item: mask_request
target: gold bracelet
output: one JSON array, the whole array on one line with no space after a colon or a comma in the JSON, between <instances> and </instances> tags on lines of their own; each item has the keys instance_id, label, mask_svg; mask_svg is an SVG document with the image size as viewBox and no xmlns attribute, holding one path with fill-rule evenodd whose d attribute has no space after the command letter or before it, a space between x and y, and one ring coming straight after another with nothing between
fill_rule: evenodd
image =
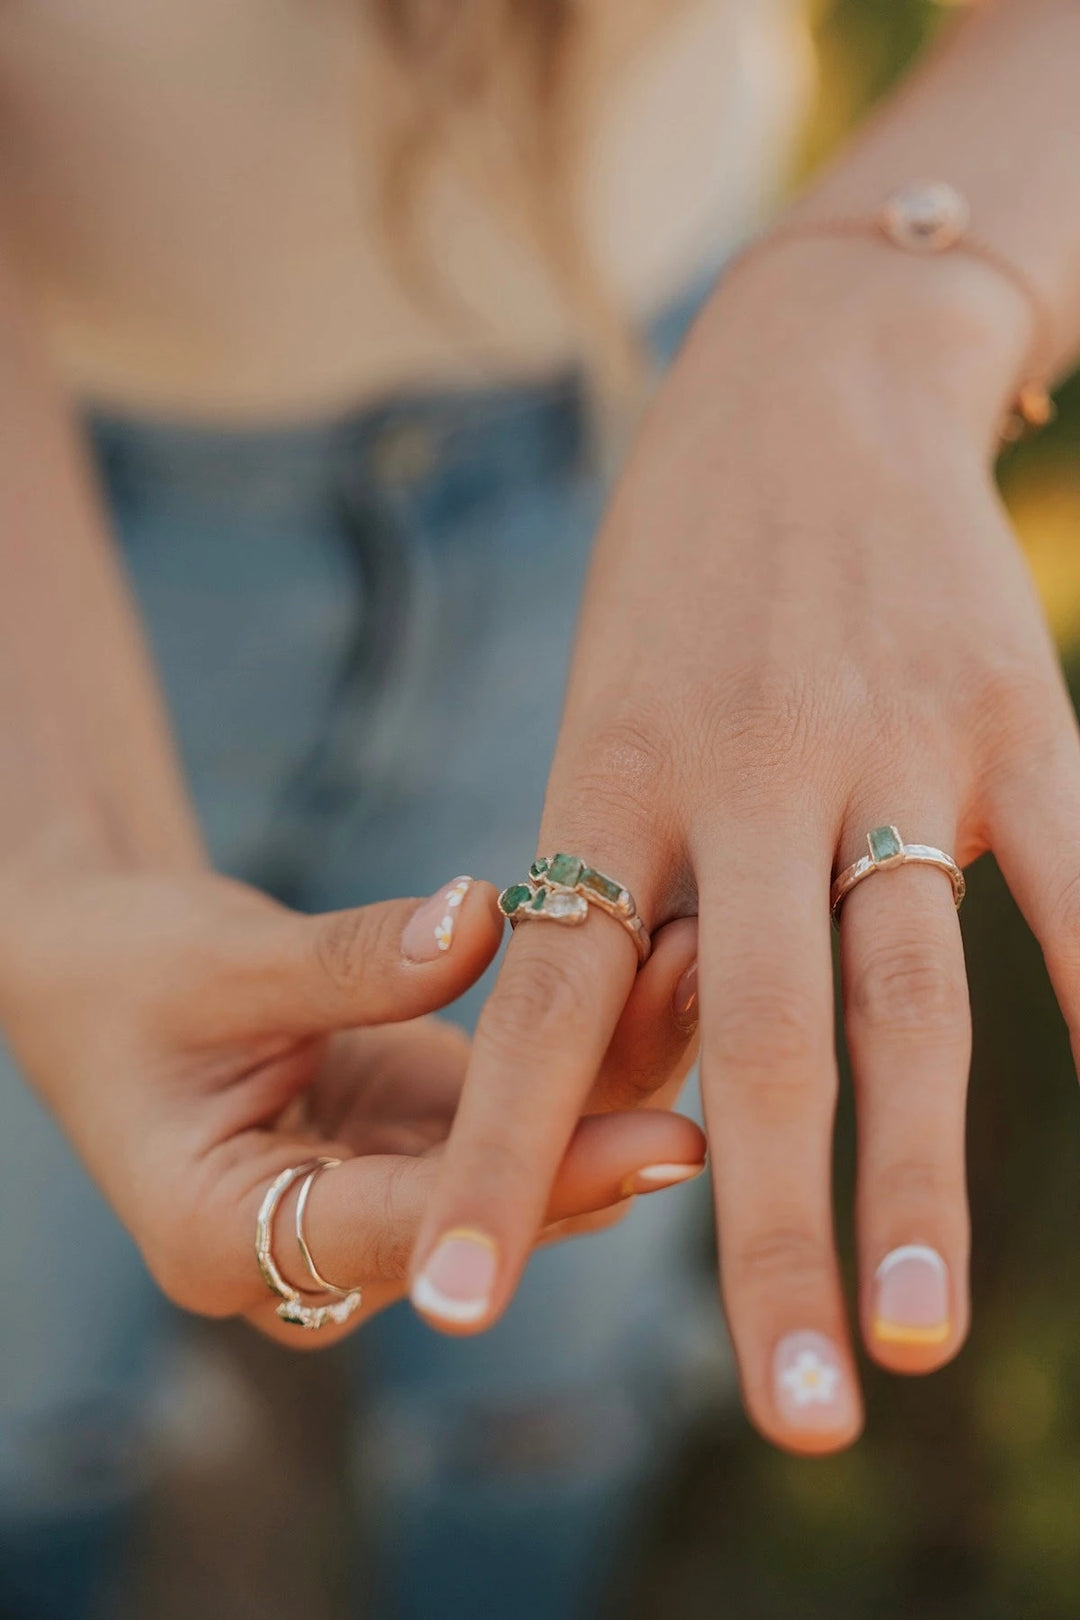
<instances>
[{"instance_id":1,"label":"gold bracelet","mask_svg":"<svg viewBox=\"0 0 1080 1620\"><path fill-rule=\"evenodd\" d=\"M875 216L783 222L749 245L739 261L775 243L809 238L876 237L910 253L933 255L952 250L969 254L1000 274L1022 295L1029 307L1033 323L1032 365L1001 428L1002 442L1015 442L1029 429L1036 430L1052 422L1057 412L1047 384L1054 352L1052 316L1041 293L1027 273L992 246L970 232L971 209L965 196L945 181L907 184L893 193Z\"/></svg>"}]
</instances>

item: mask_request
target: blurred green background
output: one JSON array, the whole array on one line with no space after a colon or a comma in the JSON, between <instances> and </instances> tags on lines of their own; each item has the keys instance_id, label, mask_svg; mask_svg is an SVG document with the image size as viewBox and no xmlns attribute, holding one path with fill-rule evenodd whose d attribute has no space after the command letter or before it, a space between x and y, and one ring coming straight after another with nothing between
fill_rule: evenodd
<instances>
[{"instance_id":1,"label":"blurred green background","mask_svg":"<svg viewBox=\"0 0 1080 1620\"><path fill-rule=\"evenodd\" d=\"M635 1620L697 1620L720 1615L756 1620L1075 1620L1080 1614L1080 1101L1068 1039L1038 952L989 858L974 868L963 916L976 1033L969 1126L969 1169L973 1222L974 1326L969 1344L953 1366L927 1380L898 1380L864 1363L867 1433L856 1449L832 1461L800 1462L766 1448L736 1411L720 1412L683 1461L655 1535L649 1574L629 1612ZM1069 667L1074 695L1080 694L1080 376L1061 389L1055 426L1005 455L999 477ZM821 67L820 105L807 142L806 165L820 162L946 19L946 8L917 0L823 0L815 8ZM854 1155L850 1088L845 1079L837 1171L837 1209L850 1287L853 1276L850 1235Z\"/></svg>"}]
</instances>

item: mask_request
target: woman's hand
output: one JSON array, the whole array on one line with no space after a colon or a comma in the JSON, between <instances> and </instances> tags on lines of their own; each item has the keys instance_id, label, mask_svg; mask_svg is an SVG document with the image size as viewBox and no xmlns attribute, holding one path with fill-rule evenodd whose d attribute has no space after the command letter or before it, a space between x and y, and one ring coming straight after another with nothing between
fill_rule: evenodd
<instances>
[{"instance_id":1,"label":"woman's hand","mask_svg":"<svg viewBox=\"0 0 1080 1620\"><path fill-rule=\"evenodd\" d=\"M990 476L991 449L1026 336L1024 303L1005 280L971 259L917 261L872 242L781 244L740 268L715 297L655 403L601 536L543 823L541 851L576 851L630 887L648 926L699 911L703 1091L712 1149L724 1292L748 1409L765 1436L797 1450L830 1450L854 1438L862 1419L831 1225L831 1144L835 1095L830 877L865 852L868 829L894 822L907 840L939 846L966 864L991 847L1043 944L1067 1018L1080 1023L1080 754L1077 729L1039 605ZM861 883L844 905L840 940L845 1014L859 1103L858 1231L861 1333L872 1356L897 1372L928 1372L957 1353L968 1323L964 1123L970 1035L962 944L949 880L939 870L907 866ZM414 1277L438 1263L440 1233L469 1227L495 1243L499 1259L478 1325L493 1321L511 1296L562 1157L634 978L634 949L621 928L597 914L579 931L532 924L520 928L480 1024L461 1106L416 1250Z\"/></svg>"},{"instance_id":2,"label":"woman's hand","mask_svg":"<svg viewBox=\"0 0 1080 1620\"><path fill-rule=\"evenodd\" d=\"M27 866L0 886L0 1013L15 1056L40 1090L138 1244L164 1292L187 1309L214 1316L242 1314L286 1343L309 1349L342 1336L337 1328L306 1334L281 1322L255 1263L255 1216L268 1184L282 1169L323 1153L347 1161L313 1186L305 1228L318 1266L331 1280L364 1287L364 1304L349 1328L400 1296L408 1257L457 1101L469 1050L461 1032L424 1015L459 996L491 961L503 931L491 886L460 880L424 903L402 900L320 917L296 915L252 889L208 873L48 876ZM701 1133L687 1121L655 1111L587 1121L578 1128L546 1199L546 1235L562 1236L617 1217L630 1197L696 1172L704 1159ZM683 1063L692 1032L656 1012L697 949L692 924L673 929L665 959L631 1004L610 1053L610 1065L623 1068L632 1049L641 1085L651 1088ZM311 1287L292 1233L295 1186L275 1221L275 1254L289 1282Z\"/></svg>"}]
</instances>

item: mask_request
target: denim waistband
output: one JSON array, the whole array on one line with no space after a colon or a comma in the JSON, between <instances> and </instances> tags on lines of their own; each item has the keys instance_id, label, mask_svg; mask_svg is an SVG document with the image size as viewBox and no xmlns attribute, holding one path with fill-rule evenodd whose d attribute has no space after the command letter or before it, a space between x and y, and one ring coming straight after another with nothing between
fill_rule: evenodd
<instances>
[{"instance_id":1,"label":"denim waistband","mask_svg":"<svg viewBox=\"0 0 1080 1620\"><path fill-rule=\"evenodd\" d=\"M545 381L450 391L420 391L391 398L328 419L251 428L194 423L90 409L84 417L91 444L110 491L129 498L146 498L283 516L326 498L326 492L365 482L445 505L480 484L488 491L563 472L578 462L587 443L588 409L582 374L570 370ZM650 347L660 365L672 358L715 278L711 275L698 281L649 326Z\"/></svg>"}]
</instances>

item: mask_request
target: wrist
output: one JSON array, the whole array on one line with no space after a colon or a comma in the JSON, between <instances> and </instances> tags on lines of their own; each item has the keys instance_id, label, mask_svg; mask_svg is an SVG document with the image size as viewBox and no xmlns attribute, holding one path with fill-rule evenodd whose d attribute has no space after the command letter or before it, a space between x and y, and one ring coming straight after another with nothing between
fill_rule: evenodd
<instances>
[{"instance_id":1,"label":"wrist","mask_svg":"<svg viewBox=\"0 0 1080 1620\"><path fill-rule=\"evenodd\" d=\"M980 452L996 451L1000 427L1026 374L1032 335L1031 313L1019 291L991 266L960 251L926 258L906 253L871 237L784 236L763 239L722 281L700 327L703 342L723 328L736 328L750 346L756 342L767 352L758 363L815 369L834 381L856 379L889 392L899 405L904 400L967 431Z\"/></svg>"}]
</instances>

